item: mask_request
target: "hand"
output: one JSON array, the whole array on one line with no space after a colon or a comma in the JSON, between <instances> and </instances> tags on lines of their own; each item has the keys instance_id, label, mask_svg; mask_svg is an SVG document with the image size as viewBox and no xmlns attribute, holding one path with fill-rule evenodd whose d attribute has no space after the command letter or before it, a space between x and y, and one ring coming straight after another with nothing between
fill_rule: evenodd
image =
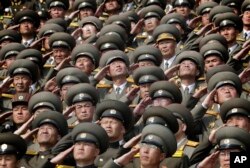
<instances>
[{"instance_id":1,"label":"hand","mask_svg":"<svg viewBox=\"0 0 250 168\"><path fill-rule=\"evenodd\" d=\"M170 79L176 75L179 69L180 65L181 64L176 64L178 65L174 65L174 66L167 69L167 71L166 69L164 73L168 80L169 79Z\"/></svg>"},{"instance_id":2,"label":"hand","mask_svg":"<svg viewBox=\"0 0 250 168\"><path fill-rule=\"evenodd\" d=\"M73 105L67 108L63 111L63 114L66 119L67 119L71 118L69 116L74 110L75 112L75 105Z\"/></svg>"},{"instance_id":3,"label":"hand","mask_svg":"<svg viewBox=\"0 0 250 168\"><path fill-rule=\"evenodd\" d=\"M80 36L82 35L82 28L78 27L80 28L78 28L71 33L71 36L75 37L73 38L76 39Z\"/></svg>"},{"instance_id":4,"label":"hand","mask_svg":"<svg viewBox=\"0 0 250 168\"><path fill-rule=\"evenodd\" d=\"M209 32L208 31L212 29L213 24L211 23L204 26L196 33L198 36L204 35L205 33L208 33L209 34ZM211 34L211 33L210 34Z\"/></svg>"},{"instance_id":5,"label":"hand","mask_svg":"<svg viewBox=\"0 0 250 168\"><path fill-rule=\"evenodd\" d=\"M137 92L139 91L139 87L135 87L131 89L130 90L126 95L126 96L128 100L133 101L136 96L137 96Z\"/></svg>"},{"instance_id":6,"label":"hand","mask_svg":"<svg viewBox=\"0 0 250 168\"><path fill-rule=\"evenodd\" d=\"M8 111L8 112L1 113L0 118L0 123L3 123L7 117L11 116L13 113L12 111Z\"/></svg>"},{"instance_id":7,"label":"hand","mask_svg":"<svg viewBox=\"0 0 250 168\"><path fill-rule=\"evenodd\" d=\"M129 70L129 74L130 74L139 67L139 64L137 63L130 65Z\"/></svg>"},{"instance_id":8,"label":"hand","mask_svg":"<svg viewBox=\"0 0 250 168\"><path fill-rule=\"evenodd\" d=\"M69 64L69 63L71 59L69 55L68 57L64 58L54 69L58 71L62 69L68 64Z\"/></svg>"},{"instance_id":9,"label":"hand","mask_svg":"<svg viewBox=\"0 0 250 168\"><path fill-rule=\"evenodd\" d=\"M144 19L140 19L133 28L130 33L130 34L135 35L139 34L141 32L144 25Z\"/></svg>"},{"instance_id":10,"label":"hand","mask_svg":"<svg viewBox=\"0 0 250 168\"><path fill-rule=\"evenodd\" d=\"M152 100L150 97L147 97L143 98L140 102L135 108L133 111L134 116L140 116L144 113L145 109L148 105L149 104L153 101Z\"/></svg>"},{"instance_id":11,"label":"hand","mask_svg":"<svg viewBox=\"0 0 250 168\"><path fill-rule=\"evenodd\" d=\"M196 17L191 20L188 25L191 29L195 29L196 28L198 23L201 21L202 17L200 15Z\"/></svg>"},{"instance_id":12,"label":"hand","mask_svg":"<svg viewBox=\"0 0 250 168\"><path fill-rule=\"evenodd\" d=\"M135 154L139 152L139 148L132 148L129 152L125 154L114 160L115 163L119 165L125 166L126 165L133 159Z\"/></svg>"},{"instance_id":13,"label":"hand","mask_svg":"<svg viewBox=\"0 0 250 168\"><path fill-rule=\"evenodd\" d=\"M18 25L14 25L7 28L7 29L12 30L18 30L20 26L20 24L16 24Z\"/></svg>"},{"instance_id":14,"label":"hand","mask_svg":"<svg viewBox=\"0 0 250 168\"><path fill-rule=\"evenodd\" d=\"M215 151L217 152L213 153L207 157L202 161L198 164L197 168L214 168L219 155L219 151Z\"/></svg>"},{"instance_id":15,"label":"hand","mask_svg":"<svg viewBox=\"0 0 250 168\"><path fill-rule=\"evenodd\" d=\"M95 13L96 18L97 17L100 17L104 11L105 5L104 1L103 3L101 3L99 7L97 9Z\"/></svg>"},{"instance_id":16,"label":"hand","mask_svg":"<svg viewBox=\"0 0 250 168\"><path fill-rule=\"evenodd\" d=\"M74 148L74 144L73 146L60 153L50 160L51 163L56 164L60 164L64 159L64 158L72 152Z\"/></svg>"},{"instance_id":17,"label":"hand","mask_svg":"<svg viewBox=\"0 0 250 168\"><path fill-rule=\"evenodd\" d=\"M239 74L239 77L242 83L243 84L249 81L250 79L250 67L249 67L245 69Z\"/></svg>"},{"instance_id":18,"label":"hand","mask_svg":"<svg viewBox=\"0 0 250 168\"><path fill-rule=\"evenodd\" d=\"M128 141L123 145L123 148L131 148L135 146L137 143L138 145L139 140L140 141L142 133L141 135L141 133L139 134Z\"/></svg>"},{"instance_id":19,"label":"hand","mask_svg":"<svg viewBox=\"0 0 250 168\"><path fill-rule=\"evenodd\" d=\"M214 97L217 91L216 92L216 88L212 90L206 97L202 103L205 107L210 108L214 102Z\"/></svg>"},{"instance_id":20,"label":"hand","mask_svg":"<svg viewBox=\"0 0 250 168\"><path fill-rule=\"evenodd\" d=\"M52 56L53 52L54 51L51 51L43 55L43 59L45 63L47 59L48 60L51 54Z\"/></svg>"},{"instance_id":21,"label":"hand","mask_svg":"<svg viewBox=\"0 0 250 168\"><path fill-rule=\"evenodd\" d=\"M0 61L0 67L2 67L6 62L7 61L4 60Z\"/></svg>"},{"instance_id":22,"label":"hand","mask_svg":"<svg viewBox=\"0 0 250 168\"><path fill-rule=\"evenodd\" d=\"M29 120L23 124L20 128L15 131L14 134L19 135L20 135L27 131L31 124L34 118L34 116L31 116Z\"/></svg>"},{"instance_id":23,"label":"hand","mask_svg":"<svg viewBox=\"0 0 250 168\"><path fill-rule=\"evenodd\" d=\"M226 126L224 123L223 125L215 129L214 129L210 132L208 140L213 144L217 143L216 142L216 135L215 135L217 131L221 128Z\"/></svg>"},{"instance_id":24,"label":"hand","mask_svg":"<svg viewBox=\"0 0 250 168\"><path fill-rule=\"evenodd\" d=\"M209 31L205 33L205 35L214 34L212 33L217 33L219 29L219 27L215 27L213 28Z\"/></svg>"},{"instance_id":25,"label":"hand","mask_svg":"<svg viewBox=\"0 0 250 168\"><path fill-rule=\"evenodd\" d=\"M95 80L99 82L100 81L106 76L109 70L109 65L107 65L101 69L94 77Z\"/></svg>"},{"instance_id":26,"label":"hand","mask_svg":"<svg viewBox=\"0 0 250 168\"><path fill-rule=\"evenodd\" d=\"M242 44L242 48L245 48L250 45L250 39L246 41L245 41L243 45Z\"/></svg>"},{"instance_id":27,"label":"hand","mask_svg":"<svg viewBox=\"0 0 250 168\"><path fill-rule=\"evenodd\" d=\"M5 78L0 86L0 95L3 93L8 91L9 87L12 83L13 82L13 78L12 78L9 76Z\"/></svg>"},{"instance_id":28,"label":"hand","mask_svg":"<svg viewBox=\"0 0 250 168\"><path fill-rule=\"evenodd\" d=\"M28 47L31 48L36 47L40 42L41 44L41 40L42 41L46 38L44 37L41 38L31 43L32 44Z\"/></svg>"},{"instance_id":29,"label":"hand","mask_svg":"<svg viewBox=\"0 0 250 168\"><path fill-rule=\"evenodd\" d=\"M207 87L202 87L198 89L198 91L197 89L193 95L194 98L200 98L206 94L207 92Z\"/></svg>"},{"instance_id":30,"label":"hand","mask_svg":"<svg viewBox=\"0 0 250 168\"><path fill-rule=\"evenodd\" d=\"M80 11L81 10L77 10L75 11L74 11L67 17L69 20L73 20Z\"/></svg>"},{"instance_id":31,"label":"hand","mask_svg":"<svg viewBox=\"0 0 250 168\"><path fill-rule=\"evenodd\" d=\"M27 133L21 135L22 138L27 141L31 138L32 138L32 136L38 132L39 128L36 128L30 131L25 132Z\"/></svg>"},{"instance_id":32,"label":"hand","mask_svg":"<svg viewBox=\"0 0 250 168\"><path fill-rule=\"evenodd\" d=\"M174 8L170 10L165 14L168 14L176 12L176 8Z\"/></svg>"},{"instance_id":33,"label":"hand","mask_svg":"<svg viewBox=\"0 0 250 168\"><path fill-rule=\"evenodd\" d=\"M55 88L56 90L57 85L55 77L52 78L46 82L45 86L44 87L45 92L46 91L50 91L51 93Z\"/></svg>"},{"instance_id":34,"label":"hand","mask_svg":"<svg viewBox=\"0 0 250 168\"><path fill-rule=\"evenodd\" d=\"M233 56L234 59L239 60L240 60L246 56L250 50L250 45L246 46L244 47L246 48L242 48L238 53Z\"/></svg>"}]
</instances>

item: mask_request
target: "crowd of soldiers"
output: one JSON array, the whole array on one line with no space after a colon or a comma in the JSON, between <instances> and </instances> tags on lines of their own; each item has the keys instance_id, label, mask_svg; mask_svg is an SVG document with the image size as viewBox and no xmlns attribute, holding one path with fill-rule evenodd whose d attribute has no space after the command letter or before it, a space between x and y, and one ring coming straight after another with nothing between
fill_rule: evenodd
<instances>
[{"instance_id":1,"label":"crowd of soldiers","mask_svg":"<svg viewBox=\"0 0 250 168\"><path fill-rule=\"evenodd\" d=\"M0 168L68 168L72 167L83 168L118 168L122 167L135 168L226 168L230 167L230 152L250 153L250 26L250 0L52 0L1 0L0 5L0 146Z\"/></svg>"}]
</instances>

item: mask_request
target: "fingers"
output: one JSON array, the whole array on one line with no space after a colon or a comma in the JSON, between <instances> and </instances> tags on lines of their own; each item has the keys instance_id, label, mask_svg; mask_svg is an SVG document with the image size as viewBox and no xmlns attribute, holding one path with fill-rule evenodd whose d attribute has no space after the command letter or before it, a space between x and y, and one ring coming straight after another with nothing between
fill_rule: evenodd
<instances>
[{"instance_id":1,"label":"fingers","mask_svg":"<svg viewBox=\"0 0 250 168\"><path fill-rule=\"evenodd\" d=\"M26 134L22 135L22 138L26 140L30 138L28 137L30 137L38 132L39 128L36 128Z\"/></svg>"},{"instance_id":2,"label":"fingers","mask_svg":"<svg viewBox=\"0 0 250 168\"><path fill-rule=\"evenodd\" d=\"M129 140L129 141L122 146L125 148L131 148L137 144L140 140L141 138L141 134L138 134L138 135Z\"/></svg>"}]
</instances>

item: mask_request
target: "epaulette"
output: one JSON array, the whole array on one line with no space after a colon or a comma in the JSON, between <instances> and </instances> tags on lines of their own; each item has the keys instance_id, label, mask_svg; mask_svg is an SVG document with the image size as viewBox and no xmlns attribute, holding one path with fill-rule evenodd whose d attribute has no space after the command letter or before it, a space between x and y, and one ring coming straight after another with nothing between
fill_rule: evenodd
<instances>
[{"instance_id":1,"label":"epaulette","mask_svg":"<svg viewBox=\"0 0 250 168\"><path fill-rule=\"evenodd\" d=\"M14 95L5 93L2 93L1 96L3 97L12 99Z\"/></svg>"},{"instance_id":2,"label":"epaulette","mask_svg":"<svg viewBox=\"0 0 250 168\"><path fill-rule=\"evenodd\" d=\"M132 83L134 83L134 80L131 76L127 78L127 82Z\"/></svg>"},{"instance_id":3,"label":"epaulette","mask_svg":"<svg viewBox=\"0 0 250 168\"><path fill-rule=\"evenodd\" d=\"M197 81L205 81L205 77L201 77L197 79L199 80Z\"/></svg>"},{"instance_id":4,"label":"epaulette","mask_svg":"<svg viewBox=\"0 0 250 168\"><path fill-rule=\"evenodd\" d=\"M71 22L69 26L70 27L79 27L79 26L77 22Z\"/></svg>"},{"instance_id":5,"label":"epaulette","mask_svg":"<svg viewBox=\"0 0 250 168\"><path fill-rule=\"evenodd\" d=\"M135 51L135 48L130 47L126 47L125 51L126 53L130 51Z\"/></svg>"},{"instance_id":6,"label":"epaulette","mask_svg":"<svg viewBox=\"0 0 250 168\"><path fill-rule=\"evenodd\" d=\"M207 110L206 113L207 114L215 116L217 116L219 113L215 111L209 110Z\"/></svg>"},{"instance_id":7,"label":"epaulette","mask_svg":"<svg viewBox=\"0 0 250 168\"><path fill-rule=\"evenodd\" d=\"M108 19L109 15L107 13L103 13L99 18L100 20L104 21Z\"/></svg>"},{"instance_id":8,"label":"epaulette","mask_svg":"<svg viewBox=\"0 0 250 168\"><path fill-rule=\"evenodd\" d=\"M245 38L237 37L236 41L243 42L247 41L244 39Z\"/></svg>"},{"instance_id":9,"label":"epaulette","mask_svg":"<svg viewBox=\"0 0 250 168\"><path fill-rule=\"evenodd\" d=\"M111 88L112 86L108 84L101 84L99 83L95 86L98 88Z\"/></svg>"},{"instance_id":10,"label":"epaulette","mask_svg":"<svg viewBox=\"0 0 250 168\"><path fill-rule=\"evenodd\" d=\"M137 35L136 38L141 39L146 39L147 37L148 36L141 35Z\"/></svg>"},{"instance_id":11,"label":"epaulette","mask_svg":"<svg viewBox=\"0 0 250 168\"><path fill-rule=\"evenodd\" d=\"M139 152L135 154L134 157L135 158L139 158L140 157L140 153Z\"/></svg>"},{"instance_id":12,"label":"epaulette","mask_svg":"<svg viewBox=\"0 0 250 168\"><path fill-rule=\"evenodd\" d=\"M47 68L55 67L55 65L47 64L46 64L42 67Z\"/></svg>"},{"instance_id":13,"label":"epaulette","mask_svg":"<svg viewBox=\"0 0 250 168\"><path fill-rule=\"evenodd\" d=\"M182 157L184 153L183 150L178 150L171 156L177 158L178 158Z\"/></svg>"},{"instance_id":14,"label":"epaulette","mask_svg":"<svg viewBox=\"0 0 250 168\"><path fill-rule=\"evenodd\" d=\"M199 142L195 142L195 141L188 140L186 144L187 146L196 147L199 145Z\"/></svg>"},{"instance_id":15,"label":"epaulette","mask_svg":"<svg viewBox=\"0 0 250 168\"><path fill-rule=\"evenodd\" d=\"M27 150L26 153L26 155L37 155L37 152L32 150Z\"/></svg>"},{"instance_id":16,"label":"epaulette","mask_svg":"<svg viewBox=\"0 0 250 168\"><path fill-rule=\"evenodd\" d=\"M245 87L241 88L244 89L242 90L248 93L250 93L250 88L244 88Z\"/></svg>"},{"instance_id":17,"label":"epaulette","mask_svg":"<svg viewBox=\"0 0 250 168\"><path fill-rule=\"evenodd\" d=\"M14 17L11 15L4 15L3 18L4 20L4 18L11 19Z\"/></svg>"},{"instance_id":18,"label":"epaulette","mask_svg":"<svg viewBox=\"0 0 250 168\"><path fill-rule=\"evenodd\" d=\"M243 63L243 67L246 68L248 67L248 63Z\"/></svg>"},{"instance_id":19,"label":"epaulette","mask_svg":"<svg viewBox=\"0 0 250 168\"><path fill-rule=\"evenodd\" d=\"M56 168L74 168L74 166L62 165L56 165Z\"/></svg>"}]
</instances>

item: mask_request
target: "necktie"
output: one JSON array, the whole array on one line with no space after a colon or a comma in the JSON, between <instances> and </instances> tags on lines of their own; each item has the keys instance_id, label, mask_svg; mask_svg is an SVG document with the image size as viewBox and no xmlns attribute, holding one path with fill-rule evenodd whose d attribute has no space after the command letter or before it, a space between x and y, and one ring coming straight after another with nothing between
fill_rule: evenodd
<instances>
[{"instance_id":1,"label":"necktie","mask_svg":"<svg viewBox=\"0 0 250 168\"><path fill-rule=\"evenodd\" d=\"M120 93L120 89L121 91L120 87L117 87L116 90L116 94L119 95Z\"/></svg>"},{"instance_id":2,"label":"necktie","mask_svg":"<svg viewBox=\"0 0 250 168\"><path fill-rule=\"evenodd\" d=\"M167 70L169 65L168 64L167 60L164 65L165 66L164 69Z\"/></svg>"},{"instance_id":3,"label":"necktie","mask_svg":"<svg viewBox=\"0 0 250 168\"><path fill-rule=\"evenodd\" d=\"M187 86L184 90L184 95L186 98L189 94L189 88Z\"/></svg>"}]
</instances>

